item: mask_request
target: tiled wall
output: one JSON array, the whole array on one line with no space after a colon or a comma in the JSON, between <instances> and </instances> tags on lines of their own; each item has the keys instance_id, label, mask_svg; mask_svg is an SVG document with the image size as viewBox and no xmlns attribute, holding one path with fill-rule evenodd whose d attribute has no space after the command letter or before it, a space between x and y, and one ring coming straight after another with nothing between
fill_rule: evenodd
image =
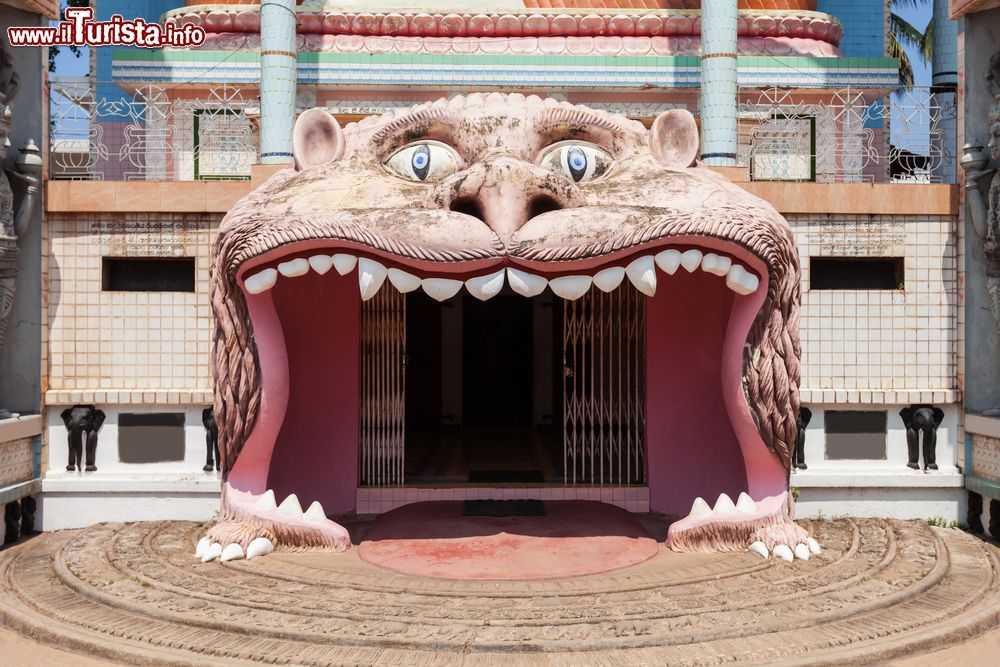
<instances>
[{"instance_id":1,"label":"tiled wall","mask_svg":"<svg viewBox=\"0 0 1000 667\"><path fill-rule=\"evenodd\" d=\"M884 55L885 15L885 0L819 0L817 8L821 12L829 13L841 21L844 35L839 46L846 57L880 57Z\"/></svg>"},{"instance_id":2,"label":"tiled wall","mask_svg":"<svg viewBox=\"0 0 1000 667\"><path fill-rule=\"evenodd\" d=\"M208 291L210 249L219 218L193 214L131 214L114 216L100 215L49 216L47 257L48 384L45 401L50 405L78 403L202 404L211 402L209 358L212 327ZM102 256L155 257L195 257L195 292L102 292Z\"/></svg>"},{"instance_id":3,"label":"tiled wall","mask_svg":"<svg viewBox=\"0 0 1000 667\"><path fill-rule=\"evenodd\" d=\"M957 358L958 278L957 233L954 219L948 216L796 215L787 216L798 243L802 267L802 302L801 335L803 346L802 390L804 403L871 403L950 402L957 400ZM904 258L905 284L904 290L809 290L809 256L875 256Z\"/></svg>"}]
</instances>

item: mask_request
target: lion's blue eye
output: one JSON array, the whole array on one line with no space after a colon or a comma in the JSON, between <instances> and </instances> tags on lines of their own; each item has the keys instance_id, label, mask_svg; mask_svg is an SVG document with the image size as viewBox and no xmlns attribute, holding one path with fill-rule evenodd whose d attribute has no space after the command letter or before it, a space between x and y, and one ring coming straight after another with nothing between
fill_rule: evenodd
<instances>
[{"instance_id":1,"label":"lion's blue eye","mask_svg":"<svg viewBox=\"0 0 1000 667\"><path fill-rule=\"evenodd\" d=\"M584 182L602 176L610 167L613 160L612 156L602 149L595 145L583 142L562 142L552 146L547 149L540 160L541 166L561 174L575 182Z\"/></svg>"},{"instance_id":2,"label":"lion's blue eye","mask_svg":"<svg viewBox=\"0 0 1000 667\"><path fill-rule=\"evenodd\" d=\"M451 147L439 142L426 140L407 145L395 153L385 162L385 166L395 174L409 180L425 182L431 182L440 180L458 171L460 160L459 156Z\"/></svg>"}]
</instances>

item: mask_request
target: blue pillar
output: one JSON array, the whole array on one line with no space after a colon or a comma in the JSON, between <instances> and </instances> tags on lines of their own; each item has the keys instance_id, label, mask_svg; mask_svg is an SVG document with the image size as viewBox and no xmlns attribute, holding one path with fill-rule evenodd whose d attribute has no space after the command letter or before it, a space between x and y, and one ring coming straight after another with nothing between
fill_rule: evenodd
<instances>
[{"instance_id":1,"label":"blue pillar","mask_svg":"<svg viewBox=\"0 0 1000 667\"><path fill-rule=\"evenodd\" d=\"M261 70L260 93L260 158L262 164L284 164L292 161L292 129L296 114L295 103L297 80L297 61L295 0L263 0L261 4Z\"/></svg>"},{"instance_id":2,"label":"blue pillar","mask_svg":"<svg viewBox=\"0 0 1000 667\"><path fill-rule=\"evenodd\" d=\"M699 101L701 124L701 160L708 165L731 166L736 164L737 142L737 19L738 15L737 0L703 0L702 5L701 34L700 96Z\"/></svg>"},{"instance_id":3,"label":"blue pillar","mask_svg":"<svg viewBox=\"0 0 1000 667\"><path fill-rule=\"evenodd\" d=\"M935 166L934 175L937 180L946 183L955 183L957 178L956 169L958 148L957 143L957 108L958 60L957 56L958 38L957 22L949 18L949 0L935 0L933 9L932 58L932 106L942 116L939 125L940 134L933 139L937 145L933 146L935 153L941 156L940 160Z\"/></svg>"}]
</instances>

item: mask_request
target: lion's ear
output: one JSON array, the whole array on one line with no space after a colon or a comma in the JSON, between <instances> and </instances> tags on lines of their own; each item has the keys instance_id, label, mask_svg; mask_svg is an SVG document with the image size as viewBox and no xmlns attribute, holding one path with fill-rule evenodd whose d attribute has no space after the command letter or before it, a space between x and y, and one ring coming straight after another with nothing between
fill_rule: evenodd
<instances>
[{"instance_id":1,"label":"lion's ear","mask_svg":"<svg viewBox=\"0 0 1000 667\"><path fill-rule=\"evenodd\" d=\"M293 133L293 153L296 171L303 171L338 159L343 155L345 144L343 133L336 119L324 109L314 108L302 113L295 122Z\"/></svg>"},{"instance_id":2,"label":"lion's ear","mask_svg":"<svg viewBox=\"0 0 1000 667\"><path fill-rule=\"evenodd\" d=\"M694 117L689 111L682 109L674 109L662 113L656 118L649 132L649 147L654 158L664 166L677 169L687 168L693 165L699 149L699 137L697 125Z\"/></svg>"}]
</instances>

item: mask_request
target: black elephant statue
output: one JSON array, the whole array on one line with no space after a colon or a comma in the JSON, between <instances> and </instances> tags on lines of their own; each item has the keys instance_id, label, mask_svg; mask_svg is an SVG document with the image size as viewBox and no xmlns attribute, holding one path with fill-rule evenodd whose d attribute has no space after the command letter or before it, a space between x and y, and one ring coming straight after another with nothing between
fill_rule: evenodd
<instances>
[{"instance_id":1,"label":"black elephant statue","mask_svg":"<svg viewBox=\"0 0 1000 667\"><path fill-rule=\"evenodd\" d=\"M68 432L68 460L67 471L79 470L83 462L83 441L86 440L86 471L96 471L95 458L98 441L98 432L103 424L106 417L104 412L92 405L76 405L63 411L61 416Z\"/></svg>"},{"instance_id":2,"label":"black elephant statue","mask_svg":"<svg viewBox=\"0 0 1000 667\"><path fill-rule=\"evenodd\" d=\"M5 504L4 511L5 530L3 544L11 544L18 541L21 535L21 506L18 500Z\"/></svg>"},{"instance_id":3,"label":"black elephant statue","mask_svg":"<svg viewBox=\"0 0 1000 667\"><path fill-rule=\"evenodd\" d=\"M202 421L206 431L206 463L202 471L210 472L214 470L218 471L220 467L218 444L218 429L214 415L214 409L211 407L202 410Z\"/></svg>"},{"instance_id":4,"label":"black elephant statue","mask_svg":"<svg viewBox=\"0 0 1000 667\"><path fill-rule=\"evenodd\" d=\"M797 432L794 456L793 459L793 466L797 469L805 470L809 467L806 464L804 454L804 446L806 430L812 416L811 410L803 406L799 410L797 418Z\"/></svg>"},{"instance_id":5,"label":"black elephant statue","mask_svg":"<svg viewBox=\"0 0 1000 667\"><path fill-rule=\"evenodd\" d=\"M936 432L944 417L944 412L939 408L929 405L912 405L901 410L899 414L906 428L908 451L908 468L919 469L920 440L920 434L923 433L923 456L925 469L937 470L936 457Z\"/></svg>"},{"instance_id":6,"label":"black elephant statue","mask_svg":"<svg viewBox=\"0 0 1000 667\"><path fill-rule=\"evenodd\" d=\"M34 497L30 496L25 496L20 500L21 508L21 532L22 536L30 535L36 532L35 527L35 516L37 509L37 503Z\"/></svg>"}]
</instances>

